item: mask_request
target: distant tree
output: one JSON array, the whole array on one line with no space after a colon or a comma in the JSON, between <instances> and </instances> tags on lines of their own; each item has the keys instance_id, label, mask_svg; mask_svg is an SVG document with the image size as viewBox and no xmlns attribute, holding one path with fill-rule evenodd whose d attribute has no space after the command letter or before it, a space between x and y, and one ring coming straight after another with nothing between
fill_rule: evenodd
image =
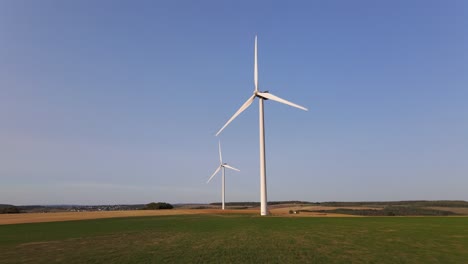
<instances>
[{"instance_id":1,"label":"distant tree","mask_svg":"<svg viewBox=\"0 0 468 264\"><path fill-rule=\"evenodd\" d=\"M148 204L141 210L156 210L169 209L173 209L173 206L171 204L163 202L159 202L157 203L153 202Z\"/></svg>"},{"instance_id":2,"label":"distant tree","mask_svg":"<svg viewBox=\"0 0 468 264\"><path fill-rule=\"evenodd\" d=\"M8 207L0 208L0 214L11 214L20 213L20 210L15 206L6 206Z\"/></svg>"}]
</instances>

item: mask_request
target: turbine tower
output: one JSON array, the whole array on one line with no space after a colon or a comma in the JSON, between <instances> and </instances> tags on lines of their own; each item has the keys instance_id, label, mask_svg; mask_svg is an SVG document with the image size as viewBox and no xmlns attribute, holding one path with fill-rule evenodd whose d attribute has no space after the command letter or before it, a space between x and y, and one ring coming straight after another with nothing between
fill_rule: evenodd
<instances>
[{"instance_id":1,"label":"turbine tower","mask_svg":"<svg viewBox=\"0 0 468 264\"><path fill-rule=\"evenodd\" d=\"M232 169L230 170L241 171L231 166L226 163L223 163L222 158L221 147L220 140L219 142L219 152L220 164L216 170L212 175L207 182L208 184L214 176L222 169L222 210L226 209L225 208L225 168Z\"/></svg>"},{"instance_id":2,"label":"turbine tower","mask_svg":"<svg viewBox=\"0 0 468 264\"><path fill-rule=\"evenodd\" d=\"M240 114L252 104L255 98L259 98L259 121L260 153L260 191L261 211L261 215L268 215L267 206L267 198L266 175L265 139L264 118L264 100L271 100L275 101L303 110L307 111L307 108L301 106L288 101L278 97L266 91L263 92L259 91L258 78L258 71L257 48L257 36L255 36L254 61L254 90L253 94L235 113L216 134L217 136Z\"/></svg>"}]
</instances>

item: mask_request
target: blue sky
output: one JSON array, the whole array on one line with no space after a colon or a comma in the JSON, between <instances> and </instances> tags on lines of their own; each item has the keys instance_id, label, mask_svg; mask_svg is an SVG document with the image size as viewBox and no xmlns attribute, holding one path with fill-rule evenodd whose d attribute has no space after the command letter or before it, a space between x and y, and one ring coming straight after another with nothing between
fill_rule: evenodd
<instances>
[{"instance_id":1,"label":"blue sky","mask_svg":"<svg viewBox=\"0 0 468 264\"><path fill-rule=\"evenodd\" d=\"M468 199L468 10L466 1L187 1L46 1L0 1L0 203L26 204L103 203L144 203L153 201L182 202L220 202L220 178L205 183L217 165L217 138L213 135L253 92L253 37L258 33L260 88L309 108L306 112L267 100L265 108L268 200L342 201L428 199ZM255 103L221 133L224 160L242 171L227 173L226 201L259 201L258 136L258 107Z\"/></svg>"}]
</instances>

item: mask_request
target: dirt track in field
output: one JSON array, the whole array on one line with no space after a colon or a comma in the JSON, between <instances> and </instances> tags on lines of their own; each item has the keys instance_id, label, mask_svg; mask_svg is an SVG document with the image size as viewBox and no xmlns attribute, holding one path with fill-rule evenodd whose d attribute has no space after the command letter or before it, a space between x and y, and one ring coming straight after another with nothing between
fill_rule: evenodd
<instances>
[{"instance_id":1,"label":"dirt track in field","mask_svg":"<svg viewBox=\"0 0 468 264\"><path fill-rule=\"evenodd\" d=\"M109 218L129 217L148 216L179 215L212 214L250 214L255 215L260 213L258 207L253 209L237 209L233 210L207 209L184 209L162 210L140 210L118 211L107 211L85 212L66 212L44 213L0 214L0 225L29 223L50 222L66 221L83 220ZM299 214L289 214L289 210L306 209L298 207L284 207L282 208L271 208L270 213L274 216L303 217L350 217L350 215L333 214L323 213L302 212Z\"/></svg>"}]
</instances>

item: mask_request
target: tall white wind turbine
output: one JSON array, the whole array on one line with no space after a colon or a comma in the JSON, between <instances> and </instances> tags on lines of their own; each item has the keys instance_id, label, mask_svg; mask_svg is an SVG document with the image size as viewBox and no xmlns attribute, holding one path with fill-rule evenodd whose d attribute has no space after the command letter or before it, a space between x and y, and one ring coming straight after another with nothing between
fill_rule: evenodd
<instances>
[{"instance_id":1,"label":"tall white wind turbine","mask_svg":"<svg viewBox=\"0 0 468 264\"><path fill-rule=\"evenodd\" d=\"M230 170L241 171L231 166L226 163L223 163L222 159L221 146L220 141L219 143L219 152L220 164L213 174L212 175L207 182L208 184L214 176L221 170L222 170L222 210L226 209L225 208L225 168L232 169Z\"/></svg>"},{"instance_id":2,"label":"tall white wind turbine","mask_svg":"<svg viewBox=\"0 0 468 264\"><path fill-rule=\"evenodd\" d=\"M297 108L307 111L307 108L301 106L288 101L278 97L272 94L267 91L263 92L259 91L258 78L257 46L257 36L255 36L254 61L254 93L235 113L216 134L217 137L221 132L226 127L240 114L252 104L255 98L259 98L259 125L260 147L260 191L261 211L261 215L268 215L267 206L266 172L265 142L264 117L264 101L269 99L275 101Z\"/></svg>"}]
</instances>

